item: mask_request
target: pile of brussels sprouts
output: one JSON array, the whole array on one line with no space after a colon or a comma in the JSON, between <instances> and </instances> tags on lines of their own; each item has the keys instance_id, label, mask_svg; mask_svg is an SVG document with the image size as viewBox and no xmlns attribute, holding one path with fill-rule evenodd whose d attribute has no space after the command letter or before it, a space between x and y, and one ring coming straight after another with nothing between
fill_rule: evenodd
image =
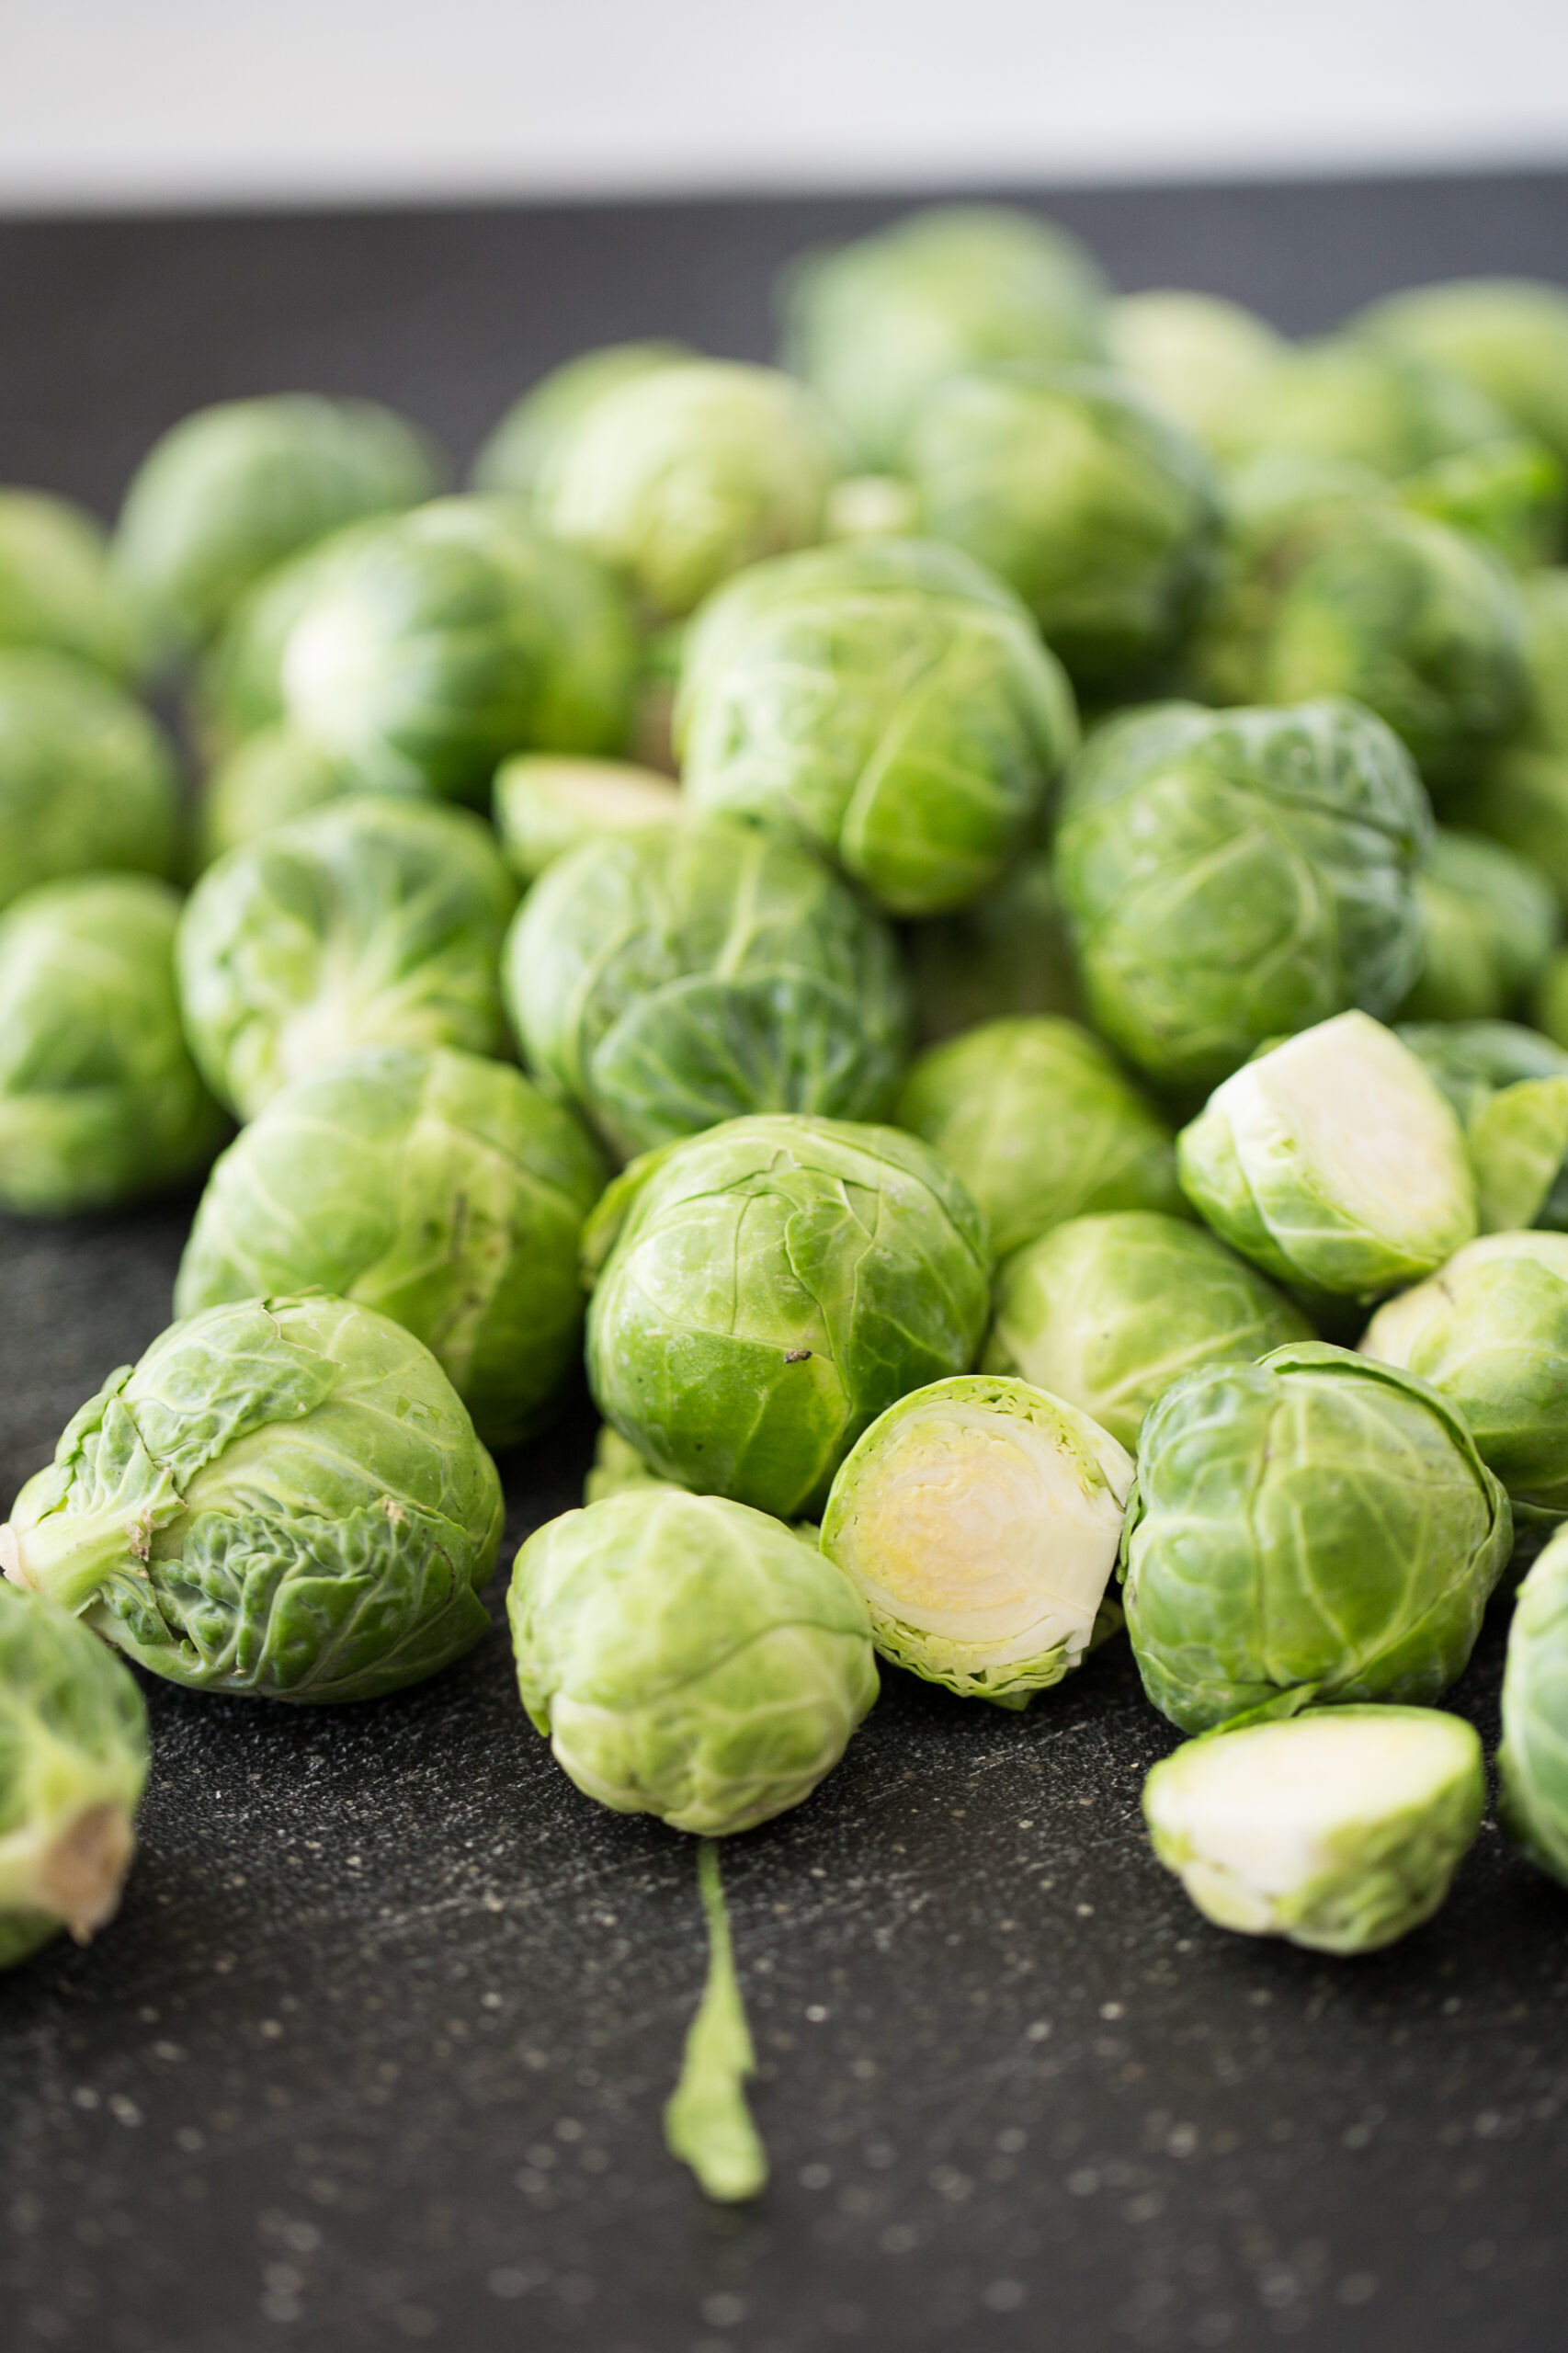
<instances>
[{"instance_id":1,"label":"pile of brussels sprouts","mask_svg":"<svg viewBox=\"0 0 1568 2353\"><path fill-rule=\"evenodd\" d=\"M1022 211L926 210L788 273L781 366L744 366L659 342L588 352L524 393L454 493L423 436L376 404L301 395L229 402L176 424L137 472L113 537L41 493L0 493L0 1204L26 1218L98 1211L201 1184L166 1333L79 1410L0 1534L0 1961L108 1917L131 1856L147 1732L126 1660L187 1688L298 1701L357 1701L437 1673L483 1635L503 1502L491 1453L544 1430L585 1377L603 1425L585 1502L521 1546L507 1597L523 1705L579 1789L713 1842L806 1800L877 1699L879 1656L962 1698L1020 1711L1125 1629L1149 1699L1187 1738L1147 1779L1153 1844L1210 1919L1338 1954L1386 1945L1435 1910L1482 1818L1485 1780L1475 1731L1436 1707L1520 1569L1504 1694L1505 1815L1527 1852L1568 1882L1568 291L1501 278L1417 290L1296 345L1233 303L1175 290L1118 298L1070 237ZM767 2172L741 2086L753 2063L711 1843L702 1846L711 1972L666 2130L714 2196L751 2196Z\"/></svg>"}]
</instances>

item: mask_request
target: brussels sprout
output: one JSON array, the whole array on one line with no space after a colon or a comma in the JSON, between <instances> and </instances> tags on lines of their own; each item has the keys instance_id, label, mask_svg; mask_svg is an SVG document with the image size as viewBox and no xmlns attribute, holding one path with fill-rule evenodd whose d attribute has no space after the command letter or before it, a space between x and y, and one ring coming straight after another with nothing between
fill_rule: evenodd
<instances>
[{"instance_id":1,"label":"brussels sprout","mask_svg":"<svg viewBox=\"0 0 1568 2353\"><path fill-rule=\"evenodd\" d=\"M1492 278L1444 282L1399 293L1374 304L1353 324L1357 333L1398 350L1413 353L1465 381L1522 426L1568 460L1568 296L1560 286L1521 278Z\"/></svg>"},{"instance_id":2,"label":"brussels sprout","mask_svg":"<svg viewBox=\"0 0 1568 2353\"><path fill-rule=\"evenodd\" d=\"M1561 907L1568 911L1568 751L1558 753L1522 745L1510 747L1489 762L1469 792L1447 797L1445 813L1451 823L1482 832L1527 859L1549 878Z\"/></svg>"},{"instance_id":3,"label":"brussels sprout","mask_svg":"<svg viewBox=\"0 0 1568 2353\"><path fill-rule=\"evenodd\" d=\"M1393 488L1399 505L1483 540L1517 571L1547 563L1562 543L1568 489L1563 464L1542 443L1515 434L1439 460L1400 480Z\"/></svg>"},{"instance_id":4,"label":"brussels sprout","mask_svg":"<svg viewBox=\"0 0 1568 2353\"><path fill-rule=\"evenodd\" d=\"M199 1210L176 1282L175 1313L185 1316L225 1302L318 1289L378 1309L415 1334L435 1355L488 1445L508 1445L532 1433L551 1413L579 1347L584 1307L577 1262L582 1224L607 1179L599 1154L571 1112L550 1103L516 1070L470 1053L389 1045L369 1049L276 1095L216 1165Z\"/></svg>"},{"instance_id":5,"label":"brussels sprout","mask_svg":"<svg viewBox=\"0 0 1568 2353\"><path fill-rule=\"evenodd\" d=\"M208 779L196 811L197 860L199 869L276 827L363 787L355 770L343 760L281 725L267 726L240 743Z\"/></svg>"},{"instance_id":6,"label":"brussels sprout","mask_svg":"<svg viewBox=\"0 0 1568 2353\"><path fill-rule=\"evenodd\" d=\"M1283 1347L1253 1366L1210 1365L1166 1389L1143 1425L1123 1548L1127 1622L1144 1688L1152 1702L1184 1731L1199 1732L1252 1711L1290 1716L1314 1701L1433 1701L1462 1671L1513 1542L1507 1494L1483 1461L1461 1414L1419 1380L1345 1349L1313 1341Z\"/></svg>"},{"instance_id":7,"label":"brussels sprout","mask_svg":"<svg viewBox=\"0 0 1568 2353\"><path fill-rule=\"evenodd\" d=\"M1126 1450L1087 1415L1021 1380L971 1375L940 1381L897 1400L859 1438L835 1479L823 1520L821 1547L865 1597L875 1646L888 1659L959 1694L1017 1709L1082 1663L1112 1574L1134 1464Z\"/></svg>"},{"instance_id":8,"label":"brussels sprout","mask_svg":"<svg viewBox=\"0 0 1568 2353\"><path fill-rule=\"evenodd\" d=\"M1195 1225L1155 1211L1128 1211L1069 1219L1017 1252L999 1271L994 1324L982 1362L985 1372L1018 1376L1078 1408L1130 1450L1134 1449L1148 1409L1177 1377L1197 1366L1229 1359L1252 1360L1288 1342L1313 1337L1306 1318L1258 1273Z\"/></svg>"},{"instance_id":9,"label":"brussels sprout","mask_svg":"<svg viewBox=\"0 0 1568 2353\"><path fill-rule=\"evenodd\" d=\"M1424 968L1399 1010L1403 1018L1422 1022L1483 1020L1504 1016L1516 1007L1546 965L1560 931L1559 912L1551 882L1533 864L1481 835L1438 827L1416 886L1424 939Z\"/></svg>"},{"instance_id":10,"label":"brussels sprout","mask_svg":"<svg viewBox=\"0 0 1568 2353\"><path fill-rule=\"evenodd\" d=\"M809 395L779 371L734 362L694 359L642 371L597 395L558 432L542 458L534 488L534 509L545 528L620 571L655 617L687 614L714 586L752 562L819 539L835 468L825 426Z\"/></svg>"},{"instance_id":11,"label":"brussels sprout","mask_svg":"<svg viewBox=\"0 0 1568 2353\"><path fill-rule=\"evenodd\" d=\"M1040 813L1047 786L1077 743L1072 689L1016 598L957 551L930 541L891 540L846 543L783 558L745 574L707 607L688 635L675 722L687 791L695 806L744 815L820 846L892 913L928 915L970 903L997 881Z\"/></svg>"},{"instance_id":12,"label":"brussels sprout","mask_svg":"<svg viewBox=\"0 0 1568 2353\"><path fill-rule=\"evenodd\" d=\"M1528 702L1523 741L1532 748L1568 757L1568 567L1539 571L1520 583L1528 684Z\"/></svg>"},{"instance_id":13,"label":"brussels sprout","mask_svg":"<svg viewBox=\"0 0 1568 2353\"><path fill-rule=\"evenodd\" d=\"M925 529L962 548L1016 588L1081 690L1120 694L1177 650L1197 621L1216 574L1219 506L1210 463L1199 445L1120 379L1093 369L1034 369L1020 364L952 379L924 403L910 431L908 460Z\"/></svg>"},{"instance_id":14,"label":"brussels sprout","mask_svg":"<svg viewBox=\"0 0 1568 2353\"><path fill-rule=\"evenodd\" d=\"M700 1492L722 1494L790 1519L819 1509L838 1466L862 1431L902 1393L972 1365L988 1319L990 1265L983 1218L956 1177L926 1145L892 1129L783 1115L736 1120L639 1161L613 1185L586 1227L585 1257L599 1272L589 1313L588 1372L598 1410L656 1472Z\"/></svg>"},{"instance_id":15,"label":"brussels sprout","mask_svg":"<svg viewBox=\"0 0 1568 2353\"><path fill-rule=\"evenodd\" d=\"M178 786L172 752L157 726L137 703L97 672L64 654L32 650L0 650L0 908L40 882L90 870L125 870L167 877L175 866L178 826Z\"/></svg>"},{"instance_id":16,"label":"brussels sprout","mask_svg":"<svg viewBox=\"0 0 1568 2353\"><path fill-rule=\"evenodd\" d=\"M206 639L224 620L244 591L280 561L358 517L408 507L434 494L438 468L432 448L406 421L377 404L307 394L285 394L217 404L188 415L165 434L143 460L126 494L112 551L119 575L175 642Z\"/></svg>"},{"instance_id":17,"label":"brussels sprout","mask_svg":"<svg viewBox=\"0 0 1568 2353\"><path fill-rule=\"evenodd\" d=\"M1406 744L1432 790L1464 784L1479 760L1502 745L1524 715L1526 687L1522 618L1517 588L1502 560L1474 540L1417 514L1366 510L1343 523L1291 579L1278 605L1262 659L1266 699L1283 703L1330 693L1351 696L1381 717Z\"/></svg>"},{"instance_id":18,"label":"brussels sprout","mask_svg":"<svg viewBox=\"0 0 1568 2353\"><path fill-rule=\"evenodd\" d=\"M579 1103L613 1152L624 1158L750 1111L798 1111L858 1119L885 1112L898 1081L907 1043L908 1008L894 944L884 926L810 852L751 829L715 820L589 841L552 866L527 898L506 946L504 989L525 1057L549 1088Z\"/></svg>"},{"instance_id":19,"label":"brussels sprout","mask_svg":"<svg viewBox=\"0 0 1568 2353\"><path fill-rule=\"evenodd\" d=\"M1047 1017L1020 1017L986 1023L922 1054L909 1074L896 1108L897 1122L927 1142L956 1172L986 1217L998 1258L1084 1211L1119 1209L1186 1210L1177 1182L1172 1133L1092 1035L1071 1019Z\"/></svg>"},{"instance_id":20,"label":"brussels sprout","mask_svg":"<svg viewBox=\"0 0 1568 2353\"><path fill-rule=\"evenodd\" d=\"M1568 1231L1568 1054L1535 1031L1506 1022L1402 1025L1398 1034L1422 1063L1460 1117L1476 1180L1478 1222L1483 1233L1534 1226Z\"/></svg>"},{"instance_id":21,"label":"brussels sprout","mask_svg":"<svg viewBox=\"0 0 1568 2353\"><path fill-rule=\"evenodd\" d=\"M865 1607L846 1577L774 1519L739 1503L659 1485L615 1495L547 1523L518 1552L506 1602L522 1696L529 1716L576 1787L618 1813L653 1813L675 1828L716 1836L739 1833L802 1802L838 1761L853 1731L877 1697L878 1680Z\"/></svg>"},{"instance_id":22,"label":"brussels sprout","mask_svg":"<svg viewBox=\"0 0 1568 2353\"><path fill-rule=\"evenodd\" d=\"M1233 1070L1262 1042L1354 1006L1382 1015L1403 998L1420 967L1421 925L1415 877L1427 847L1431 816L1413 763L1390 730L1355 704L1330 699L1288 710L1245 710L1217 713L1176 702L1127 713L1097 732L1069 775L1059 831L1057 873L1094 1021L1139 1066L1173 1086L1210 1085Z\"/></svg>"},{"instance_id":23,"label":"brussels sprout","mask_svg":"<svg viewBox=\"0 0 1568 2353\"><path fill-rule=\"evenodd\" d=\"M631 618L620 590L593 560L535 531L518 502L454 496L395 519L337 552L292 620L280 656L284 716L298 732L349 762L378 790L427 789L450 797L485 801L498 761L509 752L535 748L589 753L619 751L630 726L638 654Z\"/></svg>"},{"instance_id":24,"label":"brussels sprout","mask_svg":"<svg viewBox=\"0 0 1568 2353\"><path fill-rule=\"evenodd\" d=\"M597 347L577 356L547 373L509 408L478 451L472 473L472 486L482 493L532 497L554 449L590 406L608 392L671 365L689 362L698 356L679 342L649 340Z\"/></svg>"},{"instance_id":25,"label":"brussels sprout","mask_svg":"<svg viewBox=\"0 0 1568 2353\"><path fill-rule=\"evenodd\" d=\"M1523 1232L1491 1233L1470 1243L1433 1277L1380 1307L1359 1345L1364 1355L1411 1371L1428 1382L1463 1414L1483 1458L1509 1491L1517 1525L1539 1527L1568 1518L1568 1433L1562 1404L1568 1389L1568 1233Z\"/></svg>"},{"instance_id":26,"label":"brussels sprout","mask_svg":"<svg viewBox=\"0 0 1568 2353\"><path fill-rule=\"evenodd\" d=\"M632 1489L668 1485L619 1435L608 1424L601 1424L597 1436L594 1461L584 1484L584 1504L590 1505Z\"/></svg>"},{"instance_id":27,"label":"brussels sprout","mask_svg":"<svg viewBox=\"0 0 1568 2353\"><path fill-rule=\"evenodd\" d=\"M145 1705L131 1675L92 1633L53 1605L0 1581L0 1969L17 1964L65 1927L83 1944L113 1917L135 1847L133 1819L148 1773Z\"/></svg>"},{"instance_id":28,"label":"brussels sprout","mask_svg":"<svg viewBox=\"0 0 1568 2353\"><path fill-rule=\"evenodd\" d=\"M371 519L345 527L267 571L241 597L196 665L186 700L190 731L204 762L212 766L226 758L249 736L283 722L285 708L282 665L289 636L296 621L333 575L340 561L379 535L383 520Z\"/></svg>"},{"instance_id":29,"label":"brussels sprout","mask_svg":"<svg viewBox=\"0 0 1568 2353\"><path fill-rule=\"evenodd\" d=\"M841 478L831 489L824 512L824 537L830 540L910 536L918 529L917 501L909 483L893 474L858 474Z\"/></svg>"},{"instance_id":30,"label":"brussels sprout","mask_svg":"<svg viewBox=\"0 0 1568 2353\"><path fill-rule=\"evenodd\" d=\"M15 902L0 919L0 1204L16 1214L51 1216L114 1207L187 1182L204 1171L225 1134L228 1123L199 1078L182 1031L173 961L180 901L166 884L145 877L93 875L42 885Z\"/></svg>"},{"instance_id":31,"label":"brussels sprout","mask_svg":"<svg viewBox=\"0 0 1568 2353\"><path fill-rule=\"evenodd\" d=\"M78 657L119 680L131 676L140 665L144 648L141 618L110 567L107 540L94 517L65 500L35 491L0 488L0 647L41 648Z\"/></svg>"},{"instance_id":32,"label":"brussels sprout","mask_svg":"<svg viewBox=\"0 0 1568 2353\"><path fill-rule=\"evenodd\" d=\"M1216 1090L1202 1113L1177 1136L1178 1175L1188 1198L1221 1238L1277 1279L1323 1293L1369 1300L1437 1268L1476 1233L1475 1186L1459 1120L1420 1062L1389 1029L1354 1011L1289 1039L1246 1064Z\"/></svg>"},{"instance_id":33,"label":"brussels sprout","mask_svg":"<svg viewBox=\"0 0 1568 2353\"><path fill-rule=\"evenodd\" d=\"M1089 362L1104 358L1106 284L1092 258L1075 240L1051 222L1000 206L926 208L846 246L805 254L793 264L780 287L787 361L817 390L865 467L897 469L912 417L926 392L955 374L996 361Z\"/></svg>"},{"instance_id":34,"label":"brussels sprout","mask_svg":"<svg viewBox=\"0 0 1568 2353\"><path fill-rule=\"evenodd\" d=\"M1056 1014L1080 1017L1085 1006L1050 850L1039 850L1020 860L996 889L961 912L911 926L905 937L906 963L915 995L916 1032L922 1042L937 1043L985 1022L1015 1015Z\"/></svg>"},{"instance_id":35,"label":"brussels sprout","mask_svg":"<svg viewBox=\"0 0 1568 2353\"><path fill-rule=\"evenodd\" d=\"M1541 1031L1558 1045L1568 1047L1568 951L1559 951L1551 961L1542 973L1536 992L1534 1006L1535 1017Z\"/></svg>"},{"instance_id":36,"label":"brussels sprout","mask_svg":"<svg viewBox=\"0 0 1568 2353\"><path fill-rule=\"evenodd\" d=\"M392 1319L344 1300L315 1295L222 1304L171 1326L134 1367L120 1368L66 1426L52 1464L24 1485L0 1534L0 1559L9 1578L55 1599L153 1673L191 1688L302 1701L345 1701L379 1696L431 1675L468 1651L490 1626L479 1594L493 1570L504 1519L500 1482L464 1408L429 1351Z\"/></svg>"},{"instance_id":37,"label":"brussels sprout","mask_svg":"<svg viewBox=\"0 0 1568 2353\"><path fill-rule=\"evenodd\" d=\"M1202 1913L1218 1926L1248 1934L1281 1936L1300 1947L1343 1955L1380 1949L1415 1928L1438 1908L1480 1825L1487 1794L1481 1743L1470 1723L1430 1708L1345 1706L1222 1732L1187 1743L1154 1767L1144 1783L1143 1808L1154 1850Z\"/></svg>"},{"instance_id":38,"label":"brussels sprout","mask_svg":"<svg viewBox=\"0 0 1568 2353\"><path fill-rule=\"evenodd\" d=\"M1568 1531L1560 1531L1542 1552L1521 1584L1510 1626L1502 1695L1503 1742L1496 1759L1501 1786L1501 1815L1507 1829L1533 1860L1557 1879L1568 1884Z\"/></svg>"},{"instance_id":39,"label":"brussels sprout","mask_svg":"<svg viewBox=\"0 0 1568 2353\"><path fill-rule=\"evenodd\" d=\"M1150 399L1202 440L1268 379L1291 350L1285 339L1256 313L1221 297L1179 290L1156 290L1119 299L1111 305L1108 319L1110 357L1115 366Z\"/></svg>"},{"instance_id":40,"label":"brussels sprout","mask_svg":"<svg viewBox=\"0 0 1568 2353\"><path fill-rule=\"evenodd\" d=\"M362 1044L450 1045L495 1055L506 1051L499 978L499 951L517 893L488 828L463 811L354 793L231 852L203 875L187 905L177 942L180 990L192 1051L213 1092L243 1119L252 1117L279 1087Z\"/></svg>"},{"instance_id":41,"label":"brussels sprout","mask_svg":"<svg viewBox=\"0 0 1568 2353\"><path fill-rule=\"evenodd\" d=\"M1448 370L1413 354L1378 347L1341 335L1295 346L1267 379L1240 384L1233 401L1210 420L1210 437L1228 457L1235 460L1265 452L1353 461L1389 482L1452 454L1508 435L1510 419L1495 404Z\"/></svg>"},{"instance_id":42,"label":"brussels sprout","mask_svg":"<svg viewBox=\"0 0 1568 2353\"><path fill-rule=\"evenodd\" d=\"M507 863L525 884L535 881L554 859L591 839L637 834L648 825L667 824L682 815L685 805L678 784L671 777L629 763L548 754L522 754L505 762L496 773L494 790L494 822Z\"/></svg>"},{"instance_id":43,"label":"brussels sprout","mask_svg":"<svg viewBox=\"0 0 1568 2353\"><path fill-rule=\"evenodd\" d=\"M767 2158L746 2106L743 2085L756 2071L756 2056L735 1974L717 1845L706 1839L699 1849L699 1875L709 1934L709 1968L702 1999L686 2040L680 2080L664 2112L665 2141L670 2152L691 2167L706 2195L719 2202L740 2202L760 2194L767 2180Z\"/></svg>"}]
</instances>

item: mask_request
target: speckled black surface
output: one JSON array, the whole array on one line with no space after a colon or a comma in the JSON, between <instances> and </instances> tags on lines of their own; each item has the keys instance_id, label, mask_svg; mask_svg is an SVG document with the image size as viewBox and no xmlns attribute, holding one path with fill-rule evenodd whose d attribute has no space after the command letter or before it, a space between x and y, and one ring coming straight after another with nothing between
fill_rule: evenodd
<instances>
[{"instance_id":1,"label":"speckled black surface","mask_svg":"<svg viewBox=\"0 0 1568 2353\"><path fill-rule=\"evenodd\" d=\"M1136 1816L1142 1772L1173 1738L1143 1703L1122 1644L1021 1717L959 1703L896 1676L843 1766L804 1810L725 1849L736 1945L765 2072L755 2098L776 2177L757 2209L710 2211L663 2153L658 2127L704 1958L689 1845L580 1799L520 1715L499 1636L435 1683L385 1703L319 1714L151 1691L157 1761L122 1916L89 1951L57 1945L0 1982L0 2344L90 2353L348 2353L423 2344L459 2353L560 2345L591 2353L809 2353L824 2348L1334 2347L1336 2353L1557 2353L1568 2325L1568 1901L1486 1828L1438 1919L1388 1955L1343 1965L1209 1930L1150 1858ZM400 399L464 456L510 391L583 342L662 329L742 354L766 348L765 274L805 237L858 226L892 207L844 202L0 227L0 472L110 502L149 434L199 399L313 382ZM1301 328L1399 281L1477 267L1568 272L1568 181L1518 180L1071 196L1058 204L1129 286L1176 279L1240 294ZM99 1224L0 1229L0 1500L45 1459L68 1412L165 1322L188 1204ZM588 1440L585 1414L507 1469L511 1542L575 1496ZM1502 1629L1492 1625L1456 1701L1493 1737Z\"/></svg>"}]
</instances>

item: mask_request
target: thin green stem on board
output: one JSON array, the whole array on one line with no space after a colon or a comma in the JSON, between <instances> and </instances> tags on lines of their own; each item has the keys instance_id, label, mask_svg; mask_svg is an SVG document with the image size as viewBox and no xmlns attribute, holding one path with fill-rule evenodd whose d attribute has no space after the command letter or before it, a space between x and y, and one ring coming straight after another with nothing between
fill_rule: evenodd
<instances>
[{"instance_id":1,"label":"thin green stem on board","mask_svg":"<svg viewBox=\"0 0 1568 2353\"><path fill-rule=\"evenodd\" d=\"M767 2182L767 2157L748 2109L744 2086L756 2068L755 2052L735 1972L717 1844L704 1839L699 1847L698 1878L708 1926L709 1964L703 1996L687 2037L681 2076L665 2109L665 2140L672 2154L689 2165L706 2195L718 2202L737 2202L758 2196Z\"/></svg>"}]
</instances>

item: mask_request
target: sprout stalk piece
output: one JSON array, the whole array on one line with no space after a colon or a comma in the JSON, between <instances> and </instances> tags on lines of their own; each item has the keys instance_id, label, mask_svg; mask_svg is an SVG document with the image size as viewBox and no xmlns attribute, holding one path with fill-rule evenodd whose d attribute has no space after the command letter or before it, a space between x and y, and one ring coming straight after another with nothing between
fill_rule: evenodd
<instances>
[{"instance_id":1,"label":"sprout stalk piece","mask_svg":"<svg viewBox=\"0 0 1568 2353\"><path fill-rule=\"evenodd\" d=\"M705 1838L699 1847L698 1877L708 1932L708 1972L700 2005L687 2036L680 2079L665 2109L665 2133L669 2151L691 2168L706 2196L717 2202L735 2204L759 2196L767 2184L767 2157L748 2109L744 2085L756 2071L755 2051L736 1976L717 1843Z\"/></svg>"}]
</instances>

